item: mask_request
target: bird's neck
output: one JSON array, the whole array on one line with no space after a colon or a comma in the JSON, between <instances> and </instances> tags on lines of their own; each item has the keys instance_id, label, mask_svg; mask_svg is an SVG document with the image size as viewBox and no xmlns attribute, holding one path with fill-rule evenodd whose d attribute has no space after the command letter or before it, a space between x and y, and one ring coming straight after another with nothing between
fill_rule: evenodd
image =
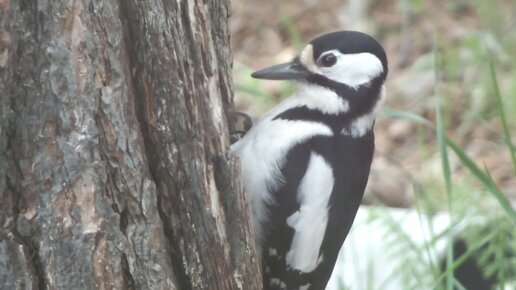
<instances>
[{"instance_id":1,"label":"bird's neck","mask_svg":"<svg viewBox=\"0 0 516 290\"><path fill-rule=\"evenodd\" d=\"M279 119L320 122L329 125L335 133L339 132L348 135L359 137L364 135L372 129L377 112L383 100L383 88L382 84L376 84L372 82L370 85L361 87L356 90L347 86L330 88L319 85L307 83L299 83L296 94L290 99L290 104L274 117L274 119Z\"/></svg>"}]
</instances>

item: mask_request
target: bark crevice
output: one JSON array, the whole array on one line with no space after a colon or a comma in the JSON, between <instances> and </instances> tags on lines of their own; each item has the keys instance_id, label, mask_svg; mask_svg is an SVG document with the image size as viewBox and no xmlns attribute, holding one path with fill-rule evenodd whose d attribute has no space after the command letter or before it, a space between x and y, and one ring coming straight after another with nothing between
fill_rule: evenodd
<instances>
[{"instance_id":1,"label":"bark crevice","mask_svg":"<svg viewBox=\"0 0 516 290\"><path fill-rule=\"evenodd\" d=\"M123 278L123 289L126 290L135 290L136 288L134 279L129 267L129 263L126 254L122 254L121 257L121 267Z\"/></svg>"},{"instance_id":2,"label":"bark crevice","mask_svg":"<svg viewBox=\"0 0 516 290\"><path fill-rule=\"evenodd\" d=\"M44 264L41 257L39 253L39 247L35 241L28 241L28 247L26 243L27 254L30 258L32 262L32 268L34 271L34 275L36 276L37 284L40 290L48 289L45 277L46 270L45 269Z\"/></svg>"},{"instance_id":3,"label":"bark crevice","mask_svg":"<svg viewBox=\"0 0 516 290\"><path fill-rule=\"evenodd\" d=\"M163 225L164 234L169 244L167 248L167 255L169 256L179 289L192 289L189 282L188 276L183 266L180 250L176 247L177 243L177 238L174 234L170 219L164 211L162 206L163 192L159 185L162 184L159 177L158 170L163 170L161 163L154 151L159 150L152 139L151 132L156 128L149 121L150 116L145 112L149 109L148 98L145 94L145 88L142 87L145 76L142 72L142 66L140 62L142 45L139 39L135 37L138 33L131 23L131 15L135 15L135 11L130 11L129 3L125 1L120 1L120 17L123 24L123 37L125 45L128 65L131 71L129 78L132 89L134 93L133 104L139 130L142 136L143 142L143 149L147 167L152 181L156 186L156 198L158 215ZM145 22L143 17L140 21ZM136 80L139 76L140 80Z\"/></svg>"},{"instance_id":4,"label":"bark crevice","mask_svg":"<svg viewBox=\"0 0 516 290\"><path fill-rule=\"evenodd\" d=\"M21 192L18 192L9 177L7 177L6 182L7 192L12 193L11 201L13 202L12 213L13 220L10 226L10 232L13 237L13 241L23 246L23 250L25 258L26 267L30 272L31 279L36 286L41 290L48 289L45 277L45 268L40 253L38 244L35 237L29 236L34 233L24 231L24 233L20 233L18 226L20 220L26 220L21 213L23 212L20 209L22 196Z\"/></svg>"}]
</instances>

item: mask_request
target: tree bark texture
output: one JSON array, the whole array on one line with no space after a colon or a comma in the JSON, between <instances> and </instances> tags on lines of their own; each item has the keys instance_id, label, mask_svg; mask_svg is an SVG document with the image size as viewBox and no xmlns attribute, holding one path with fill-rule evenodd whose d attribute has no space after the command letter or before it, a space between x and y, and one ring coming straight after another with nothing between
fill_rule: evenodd
<instances>
[{"instance_id":1,"label":"tree bark texture","mask_svg":"<svg viewBox=\"0 0 516 290\"><path fill-rule=\"evenodd\" d=\"M228 156L228 129L225 112L231 105L232 84L228 21L229 13L228 0L199 1L195 0L52 0L0 0L0 289L261 289L261 278L255 252L246 199L239 181L237 162Z\"/></svg>"}]
</instances>

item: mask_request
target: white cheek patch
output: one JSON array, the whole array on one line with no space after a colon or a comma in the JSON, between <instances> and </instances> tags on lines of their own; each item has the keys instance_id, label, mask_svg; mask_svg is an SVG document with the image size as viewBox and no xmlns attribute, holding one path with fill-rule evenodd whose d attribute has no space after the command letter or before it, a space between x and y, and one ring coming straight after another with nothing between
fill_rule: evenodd
<instances>
[{"instance_id":1,"label":"white cheek patch","mask_svg":"<svg viewBox=\"0 0 516 290\"><path fill-rule=\"evenodd\" d=\"M307 83L298 83L297 88L297 92L295 98L299 105L300 106L305 106L309 109L318 110L326 114L330 114L334 115L342 113L349 111L349 103L343 98L333 91L327 88Z\"/></svg>"},{"instance_id":2,"label":"white cheek patch","mask_svg":"<svg viewBox=\"0 0 516 290\"><path fill-rule=\"evenodd\" d=\"M304 273L309 273L315 270L323 258L320 254L320 249L326 230L328 218L328 205L331 194L333 190L334 182L333 171L331 167L322 156L312 151L307 170L298 188L297 198L300 204L300 209L287 218L287 224L296 231L295 232L290 249L286 256L286 261L291 267Z\"/></svg>"},{"instance_id":3,"label":"white cheek patch","mask_svg":"<svg viewBox=\"0 0 516 290\"><path fill-rule=\"evenodd\" d=\"M356 89L360 86L369 82L383 72L383 66L379 58L370 53L343 54L337 50L333 50L322 54L333 53L337 58L336 64L331 67L325 68L320 68L320 73L330 79L340 83L343 83Z\"/></svg>"},{"instance_id":4,"label":"white cheek patch","mask_svg":"<svg viewBox=\"0 0 516 290\"><path fill-rule=\"evenodd\" d=\"M299 57L300 62L305 66L305 68L314 73L323 75L330 79L340 83L343 83L355 89L364 84L369 82L383 72L383 66L379 58L373 54L365 52L364 53L344 54L337 50L332 50L324 52L319 58L329 53L334 54L337 58L336 64L331 67L320 67L314 62L313 45L308 43L302 50Z\"/></svg>"}]
</instances>

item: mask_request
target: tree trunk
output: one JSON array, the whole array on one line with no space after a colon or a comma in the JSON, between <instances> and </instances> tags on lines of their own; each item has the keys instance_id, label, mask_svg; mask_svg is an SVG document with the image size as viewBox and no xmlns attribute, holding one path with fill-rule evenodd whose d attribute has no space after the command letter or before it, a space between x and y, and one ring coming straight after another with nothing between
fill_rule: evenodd
<instances>
[{"instance_id":1,"label":"tree trunk","mask_svg":"<svg viewBox=\"0 0 516 290\"><path fill-rule=\"evenodd\" d=\"M229 9L227 0L195 1L141 0L82 0L70 1L0 0L0 289L261 289L261 281L245 199L238 176L237 162L228 156L228 129L225 112L232 104L231 64L228 23Z\"/></svg>"}]
</instances>

